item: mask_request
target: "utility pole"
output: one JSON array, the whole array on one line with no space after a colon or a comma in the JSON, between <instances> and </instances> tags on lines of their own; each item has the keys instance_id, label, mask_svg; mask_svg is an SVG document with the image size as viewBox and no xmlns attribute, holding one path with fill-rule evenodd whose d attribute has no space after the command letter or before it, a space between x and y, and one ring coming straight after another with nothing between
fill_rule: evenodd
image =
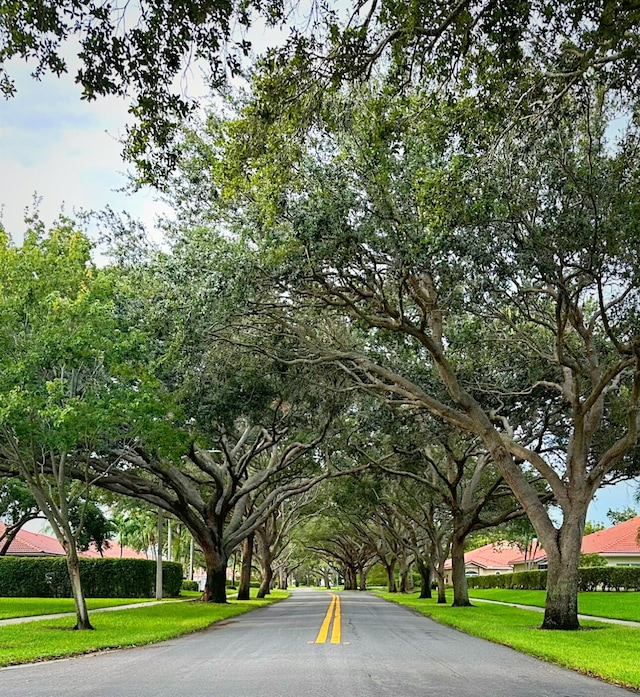
<instances>
[{"instance_id":1,"label":"utility pole","mask_svg":"<svg viewBox=\"0 0 640 697\"><path fill-rule=\"evenodd\" d=\"M156 600L161 600L163 597L163 569L162 565L163 561L162 558L163 536L163 513L161 508L158 508L157 540L157 547L156 586Z\"/></svg>"}]
</instances>

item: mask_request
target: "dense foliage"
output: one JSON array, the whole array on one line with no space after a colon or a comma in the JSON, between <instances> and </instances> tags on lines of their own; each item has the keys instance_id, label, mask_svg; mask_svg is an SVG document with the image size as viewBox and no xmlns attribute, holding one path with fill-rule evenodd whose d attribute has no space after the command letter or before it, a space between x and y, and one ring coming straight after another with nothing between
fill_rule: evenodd
<instances>
[{"instance_id":1,"label":"dense foliage","mask_svg":"<svg viewBox=\"0 0 640 697\"><path fill-rule=\"evenodd\" d=\"M80 568L85 596L94 598L107 597L155 597L156 562L152 560L136 559L80 559ZM72 595L65 559L58 557L3 557L0 561L0 594L4 597L71 597ZM163 562L163 595L167 597L178 596L182 585L183 572L181 564L173 562Z\"/></svg>"},{"instance_id":2,"label":"dense foliage","mask_svg":"<svg viewBox=\"0 0 640 697\"><path fill-rule=\"evenodd\" d=\"M640 569L635 567L613 566L605 566L603 567L590 567L580 568L578 572L578 591L640 591ZM468 582L470 588L502 588L516 590L547 590L547 571L524 571L506 574L469 577Z\"/></svg>"},{"instance_id":3,"label":"dense foliage","mask_svg":"<svg viewBox=\"0 0 640 697\"><path fill-rule=\"evenodd\" d=\"M549 558L545 628L577 628L578 567L588 505L599 488L640 472L640 285L638 51L639 9L635 3L577 1L400 3L376 0L338 9L319 2L308 34L297 33L255 62L247 92L174 139L176 120L189 114L189 104L169 87L188 54L210 61L220 83L225 42L237 43L226 64L235 73L248 44L233 35L232 20L247 28L257 14L279 23L293 6L285 2L141 3L133 26L123 22L127 10L71 0L63 3L31 2L0 9L1 63L15 55L34 59L37 73L65 71L60 45L73 33L80 41L84 97L131 94L135 119L129 154L175 205L167 249L155 254L124 244L130 255L103 271L91 264L88 241L66 221L48 235L35 228L19 251L2 238L0 328L0 466L25 478L42 508L69 522L67 474L167 510L187 527L204 553L208 575L204 598L225 601L224 577L229 555L257 535L266 593L288 504L326 480L369 469L375 474L338 486L325 502L330 512L305 528L307 546L315 548L324 577L340 571L350 587L365 586L366 570L380 559L392 584L396 565L406 581L411 561L417 564L425 590L434 574L444 599L441 570L452 549L457 604L466 604L463 553L467 535L526 513ZM164 177L166 163L179 166L173 178ZM54 499L40 494L55 480ZM78 530L59 534L74 543ZM4 72L4 91L14 89Z\"/></svg>"}]
</instances>

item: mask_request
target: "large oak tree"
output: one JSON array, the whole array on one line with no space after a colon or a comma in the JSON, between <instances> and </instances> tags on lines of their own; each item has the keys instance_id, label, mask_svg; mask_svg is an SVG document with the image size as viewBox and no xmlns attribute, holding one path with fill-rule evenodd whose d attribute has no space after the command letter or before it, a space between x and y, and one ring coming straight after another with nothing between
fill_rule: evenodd
<instances>
[{"instance_id":1,"label":"large oak tree","mask_svg":"<svg viewBox=\"0 0 640 697\"><path fill-rule=\"evenodd\" d=\"M504 130L505 120L482 112L473 96L445 103L427 91L394 98L383 90L360 90L327 107L310 139L287 151L297 164L289 170L276 167L263 146L238 137L262 118L251 108L227 130L233 158L246 157L243 172L231 169L245 221L259 241L288 261L281 282L290 326L303 323L309 306L350 318L353 343L319 323L296 331L309 337L306 350L288 355L289 360L335 360L363 387L394 398L478 437L531 519L549 558L545 628L577 628L577 566L587 507L598 487L633 472L637 453L640 387L638 321L637 231L638 181L637 159L638 127L631 113L624 133L611 132L619 94L589 81L575 85L547 120L533 120ZM522 467L534 469L547 482L562 513L561 523L554 523ZM405 372L391 349L380 350L378 336L397 336L397 355L409 353L426 367L420 380Z\"/></svg>"}]
</instances>

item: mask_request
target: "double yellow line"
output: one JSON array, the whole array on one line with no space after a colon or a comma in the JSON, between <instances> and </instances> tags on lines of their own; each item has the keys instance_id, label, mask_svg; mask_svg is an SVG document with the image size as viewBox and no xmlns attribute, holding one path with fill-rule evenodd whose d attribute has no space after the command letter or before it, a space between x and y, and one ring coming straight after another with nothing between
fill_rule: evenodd
<instances>
[{"instance_id":1,"label":"double yellow line","mask_svg":"<svg viewBox=\"0 0 640 697\"><path fill-rule=\"evenodd\" d=\"M314 643L326 643L329 636L329 629L333 620L330 642L332 644L341 644L341 617L340 600L339 596L335 594L331 594L332 598L331 602L316 639Z\"/></svg>"}]
</instances>

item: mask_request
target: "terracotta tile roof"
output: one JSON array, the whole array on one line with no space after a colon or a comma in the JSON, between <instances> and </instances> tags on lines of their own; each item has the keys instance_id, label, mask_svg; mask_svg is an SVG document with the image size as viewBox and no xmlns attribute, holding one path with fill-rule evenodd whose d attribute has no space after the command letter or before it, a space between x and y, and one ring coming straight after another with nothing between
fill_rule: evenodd
<instances>
[{"instance_id":1,"label":"terracotta tile roof","mask_svg":"<svg viewBox=\"0 0 640 697\"><path fill-rule=\"evenodd\" d=\"M581 548L582 553L589 554L597 554L605 556L622 555L640 555L640 545L636 540L640 526L640 515L629 520L606 529L592 533L583 537ZM535 562L546 560L547 556L543 548L539 548L533 557ZM511 560L511 564L524 563L524 555L520 554Z\"/></svg>"},{"instance_id":2,"label":"terracotta tile roof","mask_svg":"<svg viewBox=\"0 0 640 697\"><path fill-rule=\"evenodd\" d=\"M586 535L583 539L581 548L583 553L594 553L604 555L640 555L640 545L637 540L638 531L640 527L640 515L636 517L606 529Z\"/></svg>"},{"instance_id":3,"label":"terracotta tile roof","mask_svg":"<svg viewBox=\"0 0 640 697\"><path fill-rule=\"evenodd\" d=\"M27 555L32 556L49 555L64 556L64 551L57 539L49 536L33 533L22 529L14 539L8 549L7 555ZM0 522L0 535L4 532L6 526Z\"/></svg>"},{"instance_id":4,"label":"terracotta tile roof","mask_svg":"<svg viewBox=\"0 0 640 697\"><path fill-rule=\"evenodd\" d=\"M512 566L516 564L524 563L526 562L535 563L548 559L545 550L536 543L534 543L530 546L525 559L525 554L522 550L518 550L516 554L510 559L509 564Z\"/></svg>"},{"instance_id":5,"label":"terracotta tile roof","mask_svg":"<svg viewBox=\"0 0 640 697\"><path fill-rule=\"evenodd\" d=\"M7 556L42 556L47 555L64 556L64 550L56 538L46 535L35 533L22 529L11 543L7 552ZM123 547L121 555L119 543L111 542L109 548L103 551L102 556L112 558L121 557L147 559L145 555L127 547ZM101 556L93 545L87 551L78 553L80 557L95 558ZM0 535L2 535L7 526L0 522Z\"/></svg>"},{"instance_id":6,"label":"terracotta tile roof","mask_svg":"<svg viewBox=\"0 0 640 697\"><path fill-rule=\"evenodd\" d=\"M104 558L129 558L148 559L148 556L125 546L121 546L117 541L110 541L109 546L103 549L101 555L97 550L95 544L92 544L87 551L79 553L84 557L97 558L102 556Z\"/></svg>"},{"instance_id":7,"label":"terracotta tile roof","mask_svg":"<svg viewBox=\"0 0 640 697\"><path fill-rule=\"evenodd\" d=\"M507 542L499 542L497 543L490 543L474 550L465 553L465 565L473 564L482 568L510 571L509 560L513 558L518 551L516 546ZM451 561L450 559L445 562L444 569L451 569Z\"/></svg>"}]
</instances>

